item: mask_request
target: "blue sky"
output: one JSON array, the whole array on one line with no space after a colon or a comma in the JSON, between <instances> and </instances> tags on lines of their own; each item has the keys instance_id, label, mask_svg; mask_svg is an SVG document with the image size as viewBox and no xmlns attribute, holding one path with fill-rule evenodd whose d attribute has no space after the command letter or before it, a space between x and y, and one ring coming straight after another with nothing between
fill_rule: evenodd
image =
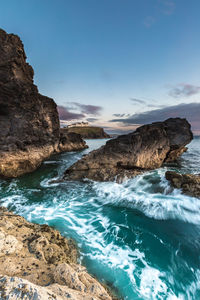
<instances>
[{"instance_id":1,"label":"blue sky","mask_svg":"<svg viewBox=\"0 0 200 300\"><path fill-rule=\"evenodd\" d=\"M140 125L140 113L144 123L144 113L158 109L158 120L160 110L166 110L168 106L176 106L175 113L179 112L178 105L192 103L192 111L189 116L191 123L195 105L200 103L200 17L200 0L55 0L7 0L0 3L0 27L10 33L18 34L24 43L28 61L33 67L35 71L35 81L41 93L51 97L67 112L66 116L75 117L81 119L93 118L94 124L98 124L108 127L117 127L125 130L132 129L135 119ZM195 131L200 130L200 121L195 117ZM187 116L190 104L184 112L182 108L180 116ZM200 114L200 106L196 105L195 110ZM94 106L103 108L96 111Z\"/></svg>"}]
</instances>

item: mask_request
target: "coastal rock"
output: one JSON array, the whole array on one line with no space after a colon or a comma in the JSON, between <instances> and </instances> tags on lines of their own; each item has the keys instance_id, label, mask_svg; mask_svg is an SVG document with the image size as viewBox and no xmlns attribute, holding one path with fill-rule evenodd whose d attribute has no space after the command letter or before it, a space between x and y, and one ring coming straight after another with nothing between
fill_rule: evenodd
<instances>
[{"instance_id":1,"label":"coastal rock","mask_svg":"<svg viewBox=\"0 0 200 300\"><path fill-rule=\"evenodd\" d=\"M62 129L68 132L71 132L76 133L81 135L83 139L97 139L110 138L110 136L105 132L103 128L99 127L91 126L85 126L83 127L74 127L66 128Z\"/></svg>"},{"instance_id":2,"label":"coastal rock","mask_svg":"<svg viewBox=\"0 0 200 300\"><path fill-rule=\"evenodd\" d=\"M23 299L19 296L23 294L30 299L35 299L34 294L37 299L61 299L68 294L71 296L70 299L87 299L110 300L112 299L105 288L95 279L87 273L85 268L77 264L78 253L75 243L70 239L65 238L56 230L46 225L40 225L31 223L27 221L22 217L14 214L8 211L4 208L0 208L0 299ZM46 294L53 298L44 298Z\"/></svg>"},{"instance_id":3,"label":"coastal rock","mask_svg":"<svg viewBox=\"0 0 200 300\"><path fill-rule=\"evenodd\" d=\"M27 63L23 45L19 37L13 34L8 34L0 28L0 176L9 177L16 177L34 170L40 165L42 161L48 158L51 154L59 152L64 148L62 142L60 142L60 127L57 106L53 100L40 94L36 86L33 81L34 72L31 66Z\"/></svg>"},{"instance_id":4,"label":"coastal rock","mask_svg":"<svg viewBox=\"0 0 200 300\"><path fill-rule=\"evenodd\" d=\"M59 147L59 151L63 152L66 151L79 151L88 148L88 147L83 139L80 134L75 133L66 131L65 129L60 129L60 134Z\"/></svg>"},{"instance_id":5,"label":"coastal rock","mask_svg":"<svg viewBox=\"0 0 200 300\"><path fill-rule=\"evenodd\" d=\"M64 175L64 180L79 180L85 178L100 181L111 181L116 180L120 182L125 178L128 178L136 175L146 170L150 170L161 167L164 162L169 162L178 158L187 148L185 147L193 138L190 125L186 119L176 118L171 118L163 122L158 122L139 127L135 132L125 135L121 135L115 139L109 140L105 145L98 149L91 152L80 160L67 169Z\"/></svg>"},{"instance_id":6,"label":"coastal rock","mask_svg":"<svg viewBox=\"0 0 200 300\"><path fill-rule=\"evenodd\" d=\"M166 179L169 181L174 188L181 189L184 194L195 197L200 198L200 175L190 174L181 174L171 171L167 171L165 174Z\"/></svg>"},{"instance_id":7,"label":"coastal rock","mask_svg":"<svg viewBox=\"0 0 200 300\"><path fill-rule=\"evenodd\" d=\"M61 300L65 299L76 300L101 300L102 298L76 290L74 290L62 285L54 284L47 286L47 287L35 285L27 280L20 278L16 277L0 276L0 299L5 300L17 300L21 299L40 300ZM111 299L110 297L103 299Z\"/></svg>"}]
</instances>

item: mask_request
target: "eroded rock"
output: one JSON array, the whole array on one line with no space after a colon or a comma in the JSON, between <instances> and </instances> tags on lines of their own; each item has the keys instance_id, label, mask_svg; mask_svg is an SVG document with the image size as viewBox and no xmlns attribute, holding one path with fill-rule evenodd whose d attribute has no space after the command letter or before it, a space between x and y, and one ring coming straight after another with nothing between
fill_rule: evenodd
<instances>
[{"instance_id":1,"label":"eroded rock","mask_svg":"<svg viewBox=\"0 0 200 300\"><path fill-rule=\"evenodd\" d=\"M171 171L167 171L165 174L166 179L171 183L174 188L181 189L184 194L195 197L200 198L200 175L190 174L181 174Z\"/></svg>"},{"instance_id":2,"label":"eroded rock","mask_svg":"<svg viewBox=\"0 0 200 300\"><path fill-rule=\"evenodd\" d=\"M147 170L158 168L165 162L169 162L178 158L187 148L185 147L193 138L190 125L186 119L176 118L172 118L162 122L158 122L139 127L135 132L125 135L121 135L115 139L109 140L106 145L90 153L74 164L65 172L64 179L81 180L79 179L87 178L99 181L104 181L115 180L120 181L127 177L129 178Z\"/></svg>"},{"instance_id":3,"label":"eroded rock","mask_svg":"<svg viewBox=\"0 0 200 300\"><path fill-rule=\"evenodd\" d=\"M76 143L73 149L73 142L70 135L67 140L71 145L67 145L63 140L62 133L60 141L60 127L57 106L53 99L44 96L39 93L37 87L33 81L34 72L32 68L26 61L26 56L23 45L19 37L13 34L8 34L0 28L0 176L9 177L16 177L35 170L40 165L42 161L48 158L51 154L68 150L79 150L84 148L85 144L83 140Z\"/></svg>"},{"instance_id":4,"label":"eroded rock","mask_svg":"<svg viewBox=\"0 0 200 300\"><path fill-rule=\"evenodd\" d=\"M112 298L107 291L97 280L87 273L85 268L77 264L78 250L73 240L62 237L58 231L46 225L40 225L31 223L27 221L22 217L14 214L8 211L4 208L0 208L0 299L22 299L22 295L28 299L65 299L66 295L71 299L84 299L111 300ZM51 298L45 298L47 294Z\"/></svg>"}]
</instances>

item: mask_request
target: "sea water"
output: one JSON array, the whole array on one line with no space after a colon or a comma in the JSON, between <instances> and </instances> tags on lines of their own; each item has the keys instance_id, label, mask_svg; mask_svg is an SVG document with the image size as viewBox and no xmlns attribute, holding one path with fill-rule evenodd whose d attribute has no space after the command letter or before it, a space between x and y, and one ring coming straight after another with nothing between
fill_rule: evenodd
<instances>
[{"instance_id":1,"label":"sea water","mask_svg":"<svg viewBox=\"0 0 200 300\"><path fill-rule=\"evenodd\" d=\"M0 181L0 205L4 206L18 214L24 216L27 220L41 224L46 223L58 229L64 236L73 238L77 243L80 253L80 263L86 266L89 272L112 288L120 299L132 300L137 299L200 299L200 199L182 195L181 191L172 189L164 177L166 170L173 170L184 173L200 173L200 138L195 138L189 146L188 152L184 153L177 163L140 175L121 184L113 182L106 182L100 183L91 181L79 182L70 181L59 183L51 183L53 179L61 178L64 171L84 154L101 146L107 140L88 140L89 149L83 151L60 154L43 163L41 167L35 172L16 179Z\"/></svg>"}]
</instances>

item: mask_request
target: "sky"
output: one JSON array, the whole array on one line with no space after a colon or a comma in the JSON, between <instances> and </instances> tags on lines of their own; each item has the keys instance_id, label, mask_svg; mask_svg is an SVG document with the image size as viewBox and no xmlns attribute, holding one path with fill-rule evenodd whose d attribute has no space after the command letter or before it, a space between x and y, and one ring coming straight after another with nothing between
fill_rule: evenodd
<instances>
[{"instance_id":1,"label":"sky","mask_svg":"<svg viewBox=\"0 0 200 300\"><path fill-rule=\"evenodd\" d=\"M24 44L28 62L33 66L35 73L35 83L41 93L54 99L58 106L61 118L69 122L84 121L88 120L91 124L103 126L107 131L130 131L142 124L161 121L170 117L185 117L191 122L193 130L196 134L200 134L200 19L200 0L27 0L7 0L0 2L0 27L10 33L14 33L20 36Z\"/></svg>"}]
</instances>

